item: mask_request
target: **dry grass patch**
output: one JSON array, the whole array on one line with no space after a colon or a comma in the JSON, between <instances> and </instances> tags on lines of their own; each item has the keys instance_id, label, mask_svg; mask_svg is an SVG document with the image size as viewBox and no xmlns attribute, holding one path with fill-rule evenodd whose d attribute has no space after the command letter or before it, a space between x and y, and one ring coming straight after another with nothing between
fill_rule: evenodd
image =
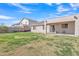
<instances>
[{"instance_id":1,"label":"dry grass patch","mask_svg":"<svg viewBox=\"0 0 79 59\"><path fill-rule=\"evenodd\" d=\"M10 55L8 56L12 55L16 55L19 56L17 55L25 56L29 55L30 56L55 56L53 55L62 56L73 56L71 55L75 56L73 55L79 55L79 37L70 36L56 35L47 35L34 33L28 32L24 33L26 32L21 32L19 33L9 33L3 34L1 35L0 33L0 55Z\"/></svg>"}]
</instances>

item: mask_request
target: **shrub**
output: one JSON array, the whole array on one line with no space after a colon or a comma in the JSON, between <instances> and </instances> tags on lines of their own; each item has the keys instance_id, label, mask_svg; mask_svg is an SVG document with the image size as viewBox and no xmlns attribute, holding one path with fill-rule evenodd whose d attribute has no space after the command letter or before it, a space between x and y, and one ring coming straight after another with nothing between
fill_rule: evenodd
<instances>
[{"instance_id":1,"label":"shrub","mask_svg":"<svg viewBox=\"0 0 79 59\"><path fill-rule=\"evenodd\" d=\"M6 26L0 26L0 33L3 33L8 32L8 27Z\"/></svg>"}]
</instances>

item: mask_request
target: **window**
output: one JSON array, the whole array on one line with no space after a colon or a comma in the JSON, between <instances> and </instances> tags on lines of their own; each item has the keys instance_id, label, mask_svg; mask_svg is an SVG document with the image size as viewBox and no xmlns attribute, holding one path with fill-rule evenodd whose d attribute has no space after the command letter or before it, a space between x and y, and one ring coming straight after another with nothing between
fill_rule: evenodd
<instances>
[{"instance_id":1,"label":"window","mask_svg":"<svg viewBox=\"0 0 79 59\"><path fill-rule=\"evenodd\" d=\"M33 26L33 30L37 29L36 28L36 26Z\"/></svg>"},{"instance_id":2,"label":"window","mask_svg":"<svg viewBox=\"0 0 79 59\"><path fill-rule=\"evenodd\" d=\"M52 30L54 33L55 29L55 26L53 24L52 26Z\"/></svg>"},{"instance_id":3,"label":"window","mask_svg":"<svg viewBox=\"0 0 79 59\"><path fill-rule=\"evenodd\" d=\"M50 32L55 32L55 25L51 25L50 30Z\"/></svg>"},{"instance_id":4,"label":"window","mask_svg":"<svg viewBox=\"0 0 79 59\"><path fill-rule=\"evenodd\" d=\"M43 28L44 31L44 25L42 26Z\"/></svg>"},{"instance_id":5,"label":"window","mask_svg":"<svg viewBox=\"0 0 79 59\"><path fill-rule=\"evenodd\" d=\"M68 24L62 24L62 28L68 28Z\"/></svg>"}]
</instances>

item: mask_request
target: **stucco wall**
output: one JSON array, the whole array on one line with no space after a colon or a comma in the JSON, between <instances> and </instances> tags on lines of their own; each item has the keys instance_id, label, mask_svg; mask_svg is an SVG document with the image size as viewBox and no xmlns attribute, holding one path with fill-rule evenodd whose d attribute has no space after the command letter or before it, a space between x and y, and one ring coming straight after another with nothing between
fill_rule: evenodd
<instances>
[{"instance_id":1,"label":"stucco wall","mask_svg":"<svg viewBox=\"0 0 79 59\"><path fill-rule=\"evenodd\" d=\"M52 33L65 34L75 34L75 22L66 22L62 23L52 24L47 25L47 33ZM36 26L36 28L34 31L32 26L31 28L31 32L32 32L45 33L46 31L45 27L43 31L43 26ZM51 32L51 25L55 25L55 32ZM62 28L62 24L68 24L68 28L64 29L66 28ZM65 33L62 32L65 31Z\"/></svg>"},{"instance_id":2,"label":"stucco wall","mask_svg":"<svg viewBox=\"0 0 79 59\"><path fill-rule=\"evenodd\" d=\"M75 35L79 35L79 19L75 21Z\"/></svg>"},{"instance_id":3,"label":"stucco wall","mask_svg":"<svg viewBox=\"0 0 79 59\"><path fill-rule=\"evenodd\" d=\"M59 34L74 34L75 33L75 22L64 22L64 23L50 24L50 25L55 25L55 32L54 33L59 33ZM62 24L68 24L68 28L62 28ZM49 26L48 30L50 28L51 31L51 26ZM47 32L51 33L50 31ZM65 31L65 33L63 33ZM52 33L53 33L53 32Z\"/></svg>"},{"instance_id":4,"label":"stucco wall","mask_svg":"<svg viewBox=\"0 0 79 59\"><path fill-rule=\"evenodd\" d=\"M44 29L43 31L43 26L42 25L40 26L35 26L35 28L34 30L32 25L31 29L31 32L43 33L46 31Z\"/></svg>"}]
</instances>

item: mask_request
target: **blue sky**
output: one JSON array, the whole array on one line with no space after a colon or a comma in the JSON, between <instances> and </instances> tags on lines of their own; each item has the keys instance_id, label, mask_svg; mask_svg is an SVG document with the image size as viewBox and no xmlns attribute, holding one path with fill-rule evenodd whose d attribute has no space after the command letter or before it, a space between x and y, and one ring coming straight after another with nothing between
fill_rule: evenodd
<instances>
[{"instance_id":1,"label":"blue sky","mask_svg":"<svg viewBox=\"0 0 79 59\"><path fill-rule=\"evenodd\" d=\"M79 4L77 3L25 3L27 4L23 3L22 4L20 3L15 4L17 3L0 3L0 24L11 25L18 22L24 17L29 18L35 20L41 21L46 19L59 17L66 16L79 13Z\"/></svg>"}]
</instances>

